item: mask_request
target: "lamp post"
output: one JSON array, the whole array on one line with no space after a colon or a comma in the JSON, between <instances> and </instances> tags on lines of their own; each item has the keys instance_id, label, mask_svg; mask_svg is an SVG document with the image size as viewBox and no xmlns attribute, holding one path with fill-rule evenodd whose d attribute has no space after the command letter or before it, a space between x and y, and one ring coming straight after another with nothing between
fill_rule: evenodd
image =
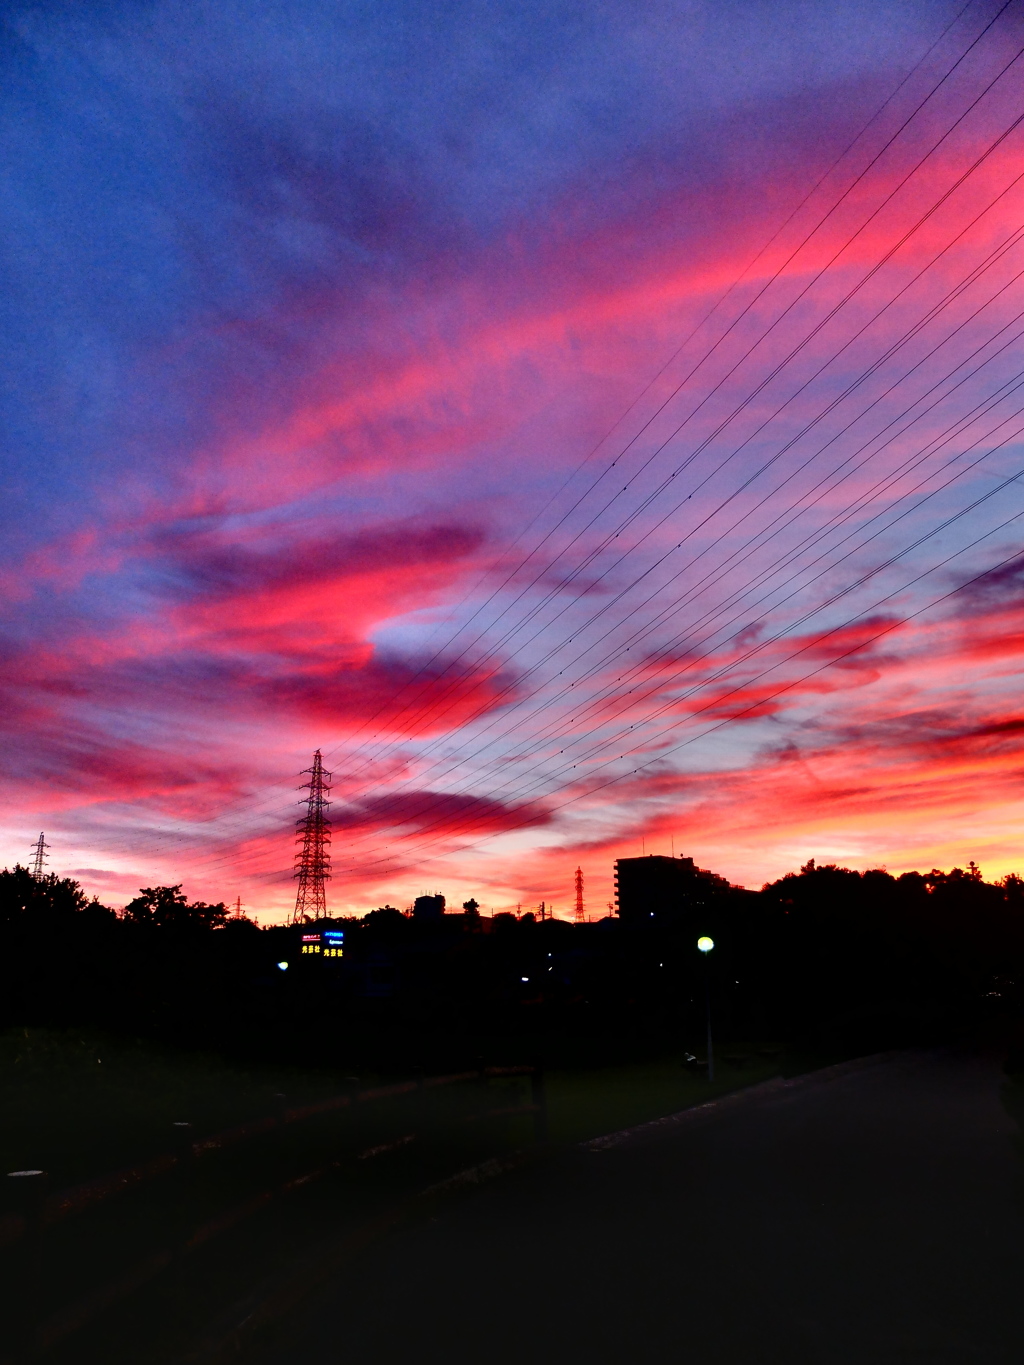
<instances>
[{"instance_id":1,"label":"lamp post","mask_svg":"<svg viewBox=\"0 0 1024 1365\"><path fill-rule=\"evenodd\" d=\"M714 941L709 936L701 936L697 942L698 949L704 955L705 963L706 1007L708 1081L714 1082L714 1069L711 1016L710 965L709 953L714 947Z\"/></svg>"}]
</instances>

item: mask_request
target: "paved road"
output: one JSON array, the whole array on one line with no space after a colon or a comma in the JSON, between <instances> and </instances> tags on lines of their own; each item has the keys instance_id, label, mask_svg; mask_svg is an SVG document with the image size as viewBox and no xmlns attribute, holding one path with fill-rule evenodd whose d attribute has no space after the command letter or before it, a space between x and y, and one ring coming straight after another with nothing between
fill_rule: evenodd
<instances>
[{"instance_id":1,"label":"paved road","mask_svg":"<svg viewBox=\"0 0 1024 1365\"><path fill-rule=\"evenodd\" d=\"M908 1056L788 1092L753 1097L680 1126L644 1133L604 1150L575 1153L547 1167L520 1172L449 1208L431 1223L399 1233L366 1254L344 1279L288 1322L276 1348L258 1355L260 1365L654 1365L1018 1365L1024 1360L1024 1226L1017 1128L1000 1104L998 1060L980 1055L941 1053Z\"/></svg>"}]
</instances>

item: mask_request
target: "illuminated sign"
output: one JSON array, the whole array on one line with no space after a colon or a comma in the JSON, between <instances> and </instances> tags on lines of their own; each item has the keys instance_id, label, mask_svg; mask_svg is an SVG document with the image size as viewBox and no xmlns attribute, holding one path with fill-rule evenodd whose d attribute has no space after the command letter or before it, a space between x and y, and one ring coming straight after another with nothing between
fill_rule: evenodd
<instances>
[{"instance_id":1,"label":"illuminated sign","mask_svg":"<svg viewBox=\"0 0 1024 1365\"><path fill-rule=\"evenodd\" d=\"M321 933L302 933L301 938L301 955L319 955L332 958L339 958L343 956L344 932L339 930L326 930Z\"/></svg>"}]
</instances>

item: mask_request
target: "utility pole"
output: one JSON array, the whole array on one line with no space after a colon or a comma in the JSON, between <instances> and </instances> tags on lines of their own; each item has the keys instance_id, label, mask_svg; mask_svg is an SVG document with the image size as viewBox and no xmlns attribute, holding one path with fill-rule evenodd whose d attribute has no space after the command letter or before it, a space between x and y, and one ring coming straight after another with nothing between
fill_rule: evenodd
<instances>
[{"instance_id":1,"label":"utility pole","mask_svg":"<svg viewBox=\"0 0 1024 1365\"><path fill-rule=\"evenodd\" d=\"M714 941L708 936L701 936L697 942L697 947L704 957L705 965L706 1011L706 1038L708 1077L709 1082L714 1082L714 1060L712 1030L711 1001L711 977L709 953L714 949Z\"/></svg>"},{"instance_id":2,"label":"utility pole","mask_svg":"<svg viewBox=\"0 0 1024 1365\"><path fill-rule=\"evenodd\" d=\"M312 768L303 771L310 774L310 782L303 785L309 794L303 803L307 808L305 816L297 822L297 841L301 846L297 853L294 875L299 881L296 903L291 922L295 924L326 918L325 881L331 877L329 844L331 840L330 818L327 814L331 803L325 794L330 791L331 774L323 769L321 750L315 752Z\"/></svg>"},{"instance_id":3,"label":"utility pole","mask_svg":"<svg viewBox=\"0 0 1024 1365\"><path fill-rule=\"evenodd\" d=\"M40 832L38 840L32 847L34 855L31 871L31 875L38 880L42 879L44 875L44 864L46 860L46 852L49 848L44 839L44 833Z\"/></svg>"},{"instance_id":4,"label":"utility pole","mask_svg":"<svg viewBox=\"0 0 1024 1365\"><path fill-rule=\"evenodd\" d=\"M234 918L239 919L241 918L241 907L240 896L237 896L234 911Z\"/></svg>"},{"instance_id":5,"label":"utility pole","mask_svg":"<svg viewBox=\"0 0 1024 1365\"><path fill-rule=\"evenodd\" d=\"M585 919L584 908L584 882L582 870L580 866L578 866L575 873L575 910L574 914L575 924L583 923Z\"/></svg>"}]
</instances>

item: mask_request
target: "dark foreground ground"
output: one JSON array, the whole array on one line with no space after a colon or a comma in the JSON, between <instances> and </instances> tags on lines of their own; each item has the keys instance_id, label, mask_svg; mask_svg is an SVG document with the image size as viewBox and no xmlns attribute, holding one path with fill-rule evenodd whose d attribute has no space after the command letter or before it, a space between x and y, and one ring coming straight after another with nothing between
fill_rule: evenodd
<instances>
[{"instance_id":1,"label":"dark foreground ground","mask_svg":"<svg viewBox=\"0 0 1024 1365\"><path fill-rule=\"evenodd\" d=\"M247 1365L385 1365L408 1362L466 1365L690 1362L694 1365L992 1365L1024 1360L1024 1230L1017 1128L1000 1100L999 1059L967 1051L910 1055L782 1092L758 1095L594 1149L584 1148L541 1168L519 1172L368 1250L337 1285L321 1290L276 1329L274 1342L247 1356Z\"/></svg>"}]
</instances>

